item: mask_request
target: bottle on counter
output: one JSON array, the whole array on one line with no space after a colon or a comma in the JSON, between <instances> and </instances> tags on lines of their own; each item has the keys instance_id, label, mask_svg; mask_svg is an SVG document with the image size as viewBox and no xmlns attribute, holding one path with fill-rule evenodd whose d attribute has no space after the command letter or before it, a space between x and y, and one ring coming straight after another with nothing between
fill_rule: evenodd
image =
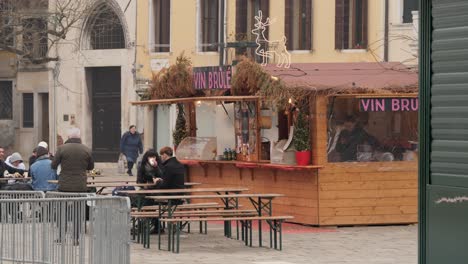
<instances>
[{"instance_id":1,"label":"bottle on counter","mask_svg":"<svg viewBox=\"0 0 468 264\"><path fill-rule=\"evenodd\" d=\"M226 147L223 153L223 156L224 160L228 160L228 152Z\"/></svg>"},{"instance_id":2,"label":"bottle on counter","mask_svg":"<svg viewBox=\"0 0 468 264\"><path fill-rule=\"evenodd\" d=\"M232 151L229 147L228 149L228 153L227 151L228 159L228 160L232 160Z\"/></svg>"},{"instance_id":3,"label":"bottle on counter","mask_svg":"<svg viewBox=\"0 0 468 264\"><path fill-rule=\"evenodd\" d=\"M232 158L232 160L237 160L237 154L235 149L233 149L231 154Z\"/></svg>"}]
</instances>

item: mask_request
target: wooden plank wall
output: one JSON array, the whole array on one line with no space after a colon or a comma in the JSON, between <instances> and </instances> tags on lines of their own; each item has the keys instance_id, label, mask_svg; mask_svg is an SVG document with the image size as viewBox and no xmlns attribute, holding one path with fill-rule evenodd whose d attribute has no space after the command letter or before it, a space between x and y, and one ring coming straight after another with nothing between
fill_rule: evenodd
<instances>
[{"instance_id":1,"label":"wooden plank wall","mask_svg":"<svg viewBox=\"0 0 468 264\"><path fill-rule=\"evenodd\" d=\"M297 171L277 171L276 177L271 169L252 169L253 176L250 169L242 169L238 168L233 165L228 164L226 165L208 165L206 177L202 167L198 166L189 166L189 181L204 183L201 187L240 186L250 188L244 193L279 193L286 196L273 199L273 213L276 215L292 215L295 217L292 222L314 225L318 225L318 189L317 170ZM239 202L244 206L250 206L250 202L247 199Z\"/></svg>"},{"instance_id":2,"label":"wooden plank wall","mask_svg":"<svg viewBox=\"0 0 468 264\"><path fill-rule=\"evenodd\" d=\"M319 172L319 225L346 225L412 223L417 222L418 216L417 211L418 195L417 162L370 162L368 163L357 163L347 164L341 163L329 164Z\"/></svg>"},{"instance_id":3,"label":"wooden plank wall","mask_svg":"<svg viewBox=\"0 0 468 264\"><path fill-rule=\"evenodd\" d=\"M416 161L406 162L402 161L394 162L372 162L362 163L356 162L348 163L327 163L327 108L328 100L324 97L318 97L316 101L314 127L312 134L315 138L313 142L313 158L316 163L325 166L319 170L319 225L351 225L416 223L418 218L417 206L418 200L418 165Z\"/></svg>"}]
</instances>

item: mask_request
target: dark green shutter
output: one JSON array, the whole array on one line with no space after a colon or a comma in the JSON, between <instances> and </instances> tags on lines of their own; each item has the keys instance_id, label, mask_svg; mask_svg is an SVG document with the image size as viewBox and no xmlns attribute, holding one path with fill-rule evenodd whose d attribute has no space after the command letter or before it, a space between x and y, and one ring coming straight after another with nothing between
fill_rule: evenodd
<instances>
[{"instance_id":1,"label":"dark green shutter","mask_svg":"<svg viewBox=\"0 0 468 264\"><path fill-rule=\"evenodd\" d=\"M462 263L467 263L468 257L467 245L468 231L468 49L468 0L420 0L420 128L420 159L419 176L420 192L419 221L419 264Z\"/></svg>"},{"instance_id":2,"label":"dark green shutter","mask_svg":"<svg viewBox=\"0 0 468 264\"><path fill-rule=\"evenodd\" d=\"M459 187L468 187L468 1L463 0L453 1L433 0L433 23L432 66L433 75L432 77L431 98L432 107L431 112L432 139L431 166L431 184Z\"/></svg>"}]
</instances>

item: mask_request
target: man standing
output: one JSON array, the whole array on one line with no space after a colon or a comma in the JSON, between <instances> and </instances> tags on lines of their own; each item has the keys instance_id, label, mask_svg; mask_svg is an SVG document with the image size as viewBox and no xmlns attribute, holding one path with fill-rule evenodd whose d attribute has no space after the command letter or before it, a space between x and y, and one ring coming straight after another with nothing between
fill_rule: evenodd
<instances>
[{"instance_id":1,"label":"man standing","mask_svg":"<svg viewBox=\"0 0 468 264\"><path fill-rule=\"evenodd\" d=\"M160 149L160 154L162 162L162 170L163 172L161 178L156 178L157 184L156 188L161 189L181 189L185 188L185 179L186 171L185 166L178 161L174 156L173 158L173 152L172 148L168 147L164 147Z\"/></svg>"},{"instance_id":2,"label":"man standing","mask_svg":"<svg viewBox=\"0 0 468 264\"><path fill-rule=\"evenodd\" d=\"M143 153L143 146L140 134L136 130L135 124L129 127L129 131L125 132L122 137L120 143L120 151L126 156L127 162L127 166L128 168L127 173L129 176L133 176L132 170L133 166L137 160L139 154Z\"/></svg>"},{"instance_id":3,"label":"man standing","mask_svg":"<svg viewBox=\"0 0 468 264\"><path fill-rule=\"evenodd\" d=\"M58 183L58 190L64 192L87 192L87 178L86 171L94 169L94 163L91 150L81 143L80 134L80 130L77 128L71 128L68 132L68 139L65 144L59 147L52 162L51 166L55 171L61 164L61 170Z\"/></svg>"},{"instance_id":4,"label":"man standing","mask_svg":"<svg viewBox=\"0 0 468 264\"><path fill-rule=\"evenodd\" d=\"M358 124L356 118L352 116L347 116L343 124L344 128L339 137L338 142L336 146L336 151L341 154L341 161L345 162L348 161L357 161L357 151L358 145L367 144L373 147L373 148L377 147L378 143L375 137L372 136L365 131L363 127Z\"/></svg>"}]
</instances>

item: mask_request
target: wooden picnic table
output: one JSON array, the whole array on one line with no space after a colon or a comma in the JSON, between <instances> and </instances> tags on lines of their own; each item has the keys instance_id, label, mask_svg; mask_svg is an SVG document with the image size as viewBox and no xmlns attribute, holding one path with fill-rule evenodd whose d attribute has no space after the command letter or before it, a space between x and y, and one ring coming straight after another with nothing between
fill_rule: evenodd
<instances>
[{"instance_id":1,"label":"wooden picnic table","mask_svg":"<svg viewBox=\"0 0 468 264\"><path fill-rule=\"evenodd\" d=\"M212 188L197 188L175 189L162 189L140 190L122 190L117 192L126 194L130 196L136 196L136 202L138 210L142 208L144 198L148 195L167 194L186 194L204 192L213 192L218 194L225 193L223 194L235 193L239 193L243 191L247 191L249 188L241 187L221 187L217 188L216 187ZM224 206L228 209L229 204ZM239 205L235 205L236 208ZM187 181L185 184L187 185Z\"/></svg>"},{"instance_id":2,"label":"wooden picnic table","mask_svg":"<svg viewBox=\"0 0 468 264\"><path fill-rule=\"evenodd\" d=\"M222 200L226 207L228 207L232 204L237 205L234 209L238 209L238 198L248 198L254 207L258 214L258 216L266 215L268 216L272 216L272 200L277 197L283 197L283 194L274 194L270 193L264 194L255 193L251 194L238 194L224 194L212 195L214 194L203 195L199 194L195 195L177 195L155 196L147 196L146 198L161 202L166 201L166 204L160 203L159 207L160 217L162 212L167 212L168 218L172 218L172 216L177 207L177 203L174 203L174 200L195 199L208 199L219 198ZM262 247L262 222L260 219L258 222L259 234L259 246ZM230 222L226 221L225 224L225 235L230 236ZM169 233L172 231L169 229ZM170 244L168 246L170 249Z\"/></svg>"},{"instance_id":3,"label":"wooden picnic table","mask_svg":"<svg viewBox=\"0 0 468 264\"><path fill-rule=\"evenodd\" d=\"M183 193L207 192L223 193L238 192L247 191L248 189L249 188L241 187L215 187L211 188L197 188L175 189L162 189L140 190L122 190L117 192L122 193L124 193L128 195L139 195L160 194Z\"/></svg>"},{"instance_id":4,"label":"wooden picnic table","mask_svg":"<svg viewBox=\"0 0 468 264\"><path fill-rule=\"evenodd\" d=\"M156 184L144 183L138 183L134 182L130 183L129 181L118 181L108 180L108 182L89 182L88 180L87 187L90 188L99 188L96 192L96 194L101 194L102 192L105 188L120 187L150 187L155 185ZM49 183L58 184L58 180L48 180ZM192 186L186 184L191 184L195 185L200 183L192 183L188 182L184 184L188 185L186 186Z\"/></svg>"}]
</instances>

